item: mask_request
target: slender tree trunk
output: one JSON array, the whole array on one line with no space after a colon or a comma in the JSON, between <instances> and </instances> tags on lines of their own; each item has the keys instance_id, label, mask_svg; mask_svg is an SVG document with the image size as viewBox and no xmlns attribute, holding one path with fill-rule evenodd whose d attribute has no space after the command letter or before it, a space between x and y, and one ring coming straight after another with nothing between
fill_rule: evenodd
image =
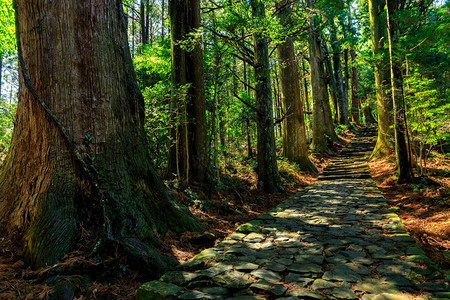
<instances>
[{"instance_id":1,"label":"slender tree trunk","mask_svg":"<svg viewBox=\"0 0 450 300\"><path fill-rule=\"evenodd\" d=\"M305 61L306 60L302 59L302 67L303 87L303 100L305 109L307 113L306 112L307 117L305 118L309 121L304 125L308 125L306 127L311 131L313 126L312 125L312 108L310 105L309 99L307 73L305 65ZM308 134L306 136L308 139Z\"/></svg>"},{"instance_id":2,"label":"slender tree trunk","mask_svg":"<svg viewBox=\"0 0 450 300\"><path fill-rule=\"evenodd\" d=\"M375 59L374 70L375 84L377 101L378 121L378 131L377 142L371 156L373 158L385 154L388 150L394 148L392 143L394 135L391 127L393 124L393 109L392 98L387 93L387 91L390 87L388 61L382 57L387 55L385 43L387 39L385 21L382 14L387 0L369 0L369 12L372 42L372 51Z\"/></svg>"},{"instance_id":3,"label":"slender tree trunk","mask_svg":"<svg viewBox=\"0 0 450 300\"><path fill-rule=\"evenodd\" d=\"M348 55L349 50L347 48L343 50L344 58L344 71L343 92L343 100L344 98L343 107L343 119L344 125L348 125L349 123L349 76L350 78L349 71L349 53Z\"/></svg>"},{"instance_id":4,"label":"slender tree trunk","mask_svg":"<svg viewBox=\"0 0 450 300\"><path fill-rule=\"evenodd\" d=\"M355 62L356 56L356 51L352 49L351 54L351 71L352 77L351 81L352 87L351 92L352 90L351 97L351 116L352 122L353 122L358 125L360 125L359 116L359 106L360 101L358 93L358 77L356 61Z\"/></svg>"},{"instance_id":5,"label":"slender tree trunk","mask_svg":"<svg viewBox=\"0 0 450 300\"><path fill-rule=\"evenodd\" d=\"M247 145L248 156L249 158L253 157L253 152L251 138L251 127L250 118L247 113L247 115L245 119L246 125ZM249 95L250 93L250 89L249 87L250 83L247 76L247 65L244 61L243 63L243 67L244 83L243 89L246 90Z\"/></svg>"},{"instance_id":6,"label":"slender tree trunk","mask_svg":"<svg viewBox=\"0 0 450 300\"><path fill-rule=\"evenodd\" d=\"M16 0L16 26L20 71L17 122L13 134L10 151L0 171L0 216L3 230L16 239L22 247L24 258L34 267L52 265L77 246L81 226L93 235L101 237L95 247L106 250L114 247L113 243L139 261L140 265L153 269L155 276L166 268L168 261L152 248L157 242L155 234L169 230L198 229L200 224L195 221L187 208L177 203L153 169L144 130L144 101L136 81L128 44L123 9L118 1L56 1ZM37 23L46 30L36 30Z\"/></svg>"},{"instance_id":7,"label":"slender tree trunk","mask_svg":"<svg viewBox=\"0 0 450 300\"><path fill-rule=\"evenodd\" d=\"M332 101L333 109L334 114L333 115L334 123L337 124L339 123L339 116L338 101L337 90L336 81L334 77L332 65L331 60L326 42L324 40L323 47L324 55L326 71L326 76L329 88Z\"/></svg>"},{"instance_id":8,"label":"slender tree trunk","mask_svg":"<svg viewBox=\"0 0 450 300\"><path fill-rule=\"evenodd\" d=\"M338 43L336 29L334 25L331 31L331 43L333 54L333 59L332 57L333 63L334 74L336 85L336 95L338 104L339 112L338 111L339 117L339 124L345 124L345 99L344 94L343 77L341 64L340 57L341 53L340 52L340 46Z\"/></svg>"},{"instance_id":9,"label":"slender tree trunk","mask_svg":"<svg viewBox=\"0 0 450 300\"><path fill-rule=\"evenodd\" d=\"M144 0L141 0L140 3L140 16L141 34L141 40L142 46L146 45L147 44L146 27L146 20L145 15L146 17L145 10L145 4Z\"/></svg>"},{"instance_id":10,"label":"slender tree trunk","mask_svg":"<svg viewBox=\"0 0 450 300\"><path fill-rule=\"evenodd\" d=\"M135 54L135 21L133 17L134 17L134 10L133 8L131 11L132 16L131 21L132 31L132 35L131 40L132 38L132 43L131 54L133 58ZM134 4L133 7L134 8Z\"/></svg>"},{"instance_id":11,"label":"slender tree trunk","mask_svg":"<svg viewBox=\"0 0 450 300\"><path fill-rule=\"evenodd\" d=\"M258 186L270 193L274 193L282 191L281 180L278 170L276 154L274 131L273 108L271 93L270 72L268 45L267 38L257 31L253 36L254 40L255 65L256 97L257 119L257 135L258 141L257 146L258 176ZM252 13L255 18L260 19L265 18L265 8L264 3L259 0L251 0Z\"/></svg>"},{"instance_id":12,"label":"slender tree trunk","mask_svg":"<svg viewBox=\"0 0 450 300\"><path fill-rule=\"evenodd\" d=\"M391 75L392 96L394 112L395 136L395 144L397 167L399 172L398 183L411 182L413 181L413 175L411 167L411 159L408 147L407 123L405 115L404 97L403 92L403 84L402 65L400 60L397 56L393 56L393 52L398 50L399 36L399 30L395 20L393 14L398 11L399 1L397 0L390 0L387 4L387 22L388 30L389 52Z\"/></svg>"}]
</instances>

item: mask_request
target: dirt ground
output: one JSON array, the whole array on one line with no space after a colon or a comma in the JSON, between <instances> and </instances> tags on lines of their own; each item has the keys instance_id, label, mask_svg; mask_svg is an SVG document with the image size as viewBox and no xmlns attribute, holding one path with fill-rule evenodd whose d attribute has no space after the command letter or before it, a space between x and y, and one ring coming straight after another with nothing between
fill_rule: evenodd
<instances>
[{"instance_id":1,"label":"dirt ground","mask_svg":"<svg viewBox=\"0 0 450 300\"><path fill-rule=\"evenodd\" d=\"M416 177L414 183L404 184L396 184L395 157L393 154L385 157L373 160L369 163L371 174L377 185L392 208L394 208L401 219L406 229L416 240L429 257L436 263L437 263L443 272L450 276L450 157L435 153L428 163L427 176Z\"/></svg>"}]
</instances>

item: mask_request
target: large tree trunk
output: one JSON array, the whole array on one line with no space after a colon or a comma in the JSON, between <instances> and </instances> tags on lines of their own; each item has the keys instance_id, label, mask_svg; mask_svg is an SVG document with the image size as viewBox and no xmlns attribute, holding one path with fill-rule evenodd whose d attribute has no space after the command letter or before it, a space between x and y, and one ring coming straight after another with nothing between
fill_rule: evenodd
<instances>
[{"instance_id":1,"label":"large tree trunk","mask_svg":"<svg viewBox=\"0 0 450 300\"><path fill-rule=\"evenodd\" d=\"M171 17L171 34L172 56L172 85L175 90L182 85L190 84L185 100L178 92L173 98L171 106L179 123L172 137L175 142L175 147L170 147L169 162L169 172L176 174L182 178L196 182L208 187L210 183L210 177L207 135L205 95L202 47L201 41L197 36L194 42L193 49L189 52L183 49L182 42L192 37L200 27L200 0L190 1L170 0L169 5L169 13Z\"/></svg>"},{"instance_id":2,"label":"large tree trunk","mask_svg":"<svg viewBox=\"0 0 450 300\"><path fill-rule=\"evenodd\" d=\"M306 134L305 121L301 96L298 72L298 65L295 56L294 42L292 38L286 38L285 42L277 46L281 84L281 95L286 117L284 121L285 134L283 136L283 145L285 157L299 165L300 169L307 171L317 172L316 168L310 160L308 156L308 150L306 140ZM287 0L283 0L279 4L280 9L278 17L279 17L282 25L286 25L289 20L291 12L291 8Z\"/></svg>"},{"instance_id":3,"label":"large tree trunk","mask_svg":"<svg viewBox=\"0 0 450 300\"><path fill-rule=\"evenodd\" d=\"M178 204L154 171L148 152L144 129L144 102L136 82L129 50L122 8L118 1L44 1L16 0L16 14L20 68L21 72L17 118L9 152L0 172L0 216L3 230L16 239L22 247L25 258L34 267L54 264L73 248L81 234L80 226L101 237L99 241L107 240L117 242L130 253L142 259L158 273L167 265L152 247L157 243L155 233L170 230L196 229L200 226L185 207Z\"/></svg>"},{"instance_id":4,"label":"large tree trunk","mask_svg":"<svg viewBox=\"0 0 450 300\"><path fill-rule=\"evenodd\" d=\"M393 148L393 132L391 128L393 124L393 108L392 99L387 93L387 91L390 87L388 61L382 56L387 57L385 43L387 39L385 21L382 15L386 0L369 0L369 13L371 30L372 46L373 55L375 59L374 70L375 84L377 101L378 121L378 135L376 145L372 153L371 157L376 157L385 154L388 150Z\"/></svg>"},{"instance_id":5,"label":"large tree trunk","mask_svg":"<svg viewBox=\"0 0 450 300\"><path fill-rule=\"evenodd\" d=\"M328 90L328 86L329 84L327 75L325 69L325 64L326 58L325 60L323 48L321 44L321 40L316 36L316 47L319 64L320 91L320 97L322 104L323 115L325 130L326 135L329 139L334 141L338 141L339 139L337 135L334 130L334 126L331 109Z\"/></svg>"},{"instance_id":6,"label":"large tree trunk","mask_svg":"<svg viewBox=\"0 0 450 300\"><path fill-rule=\"evenodd\" d=\"M352 49L351 54L351 72L352 76L351 83L351 116L352 122L353 122L358 125L360 124L359 117L359 103L360 101L358 93L358 75L356 61L355 62L356 56L356 51Z\"/></svg>"},{"instance_id":7,"label":"large tree trunk","mask_svg":"<svg viewBox=\"0 0 450 300\"><path fill-rule=\"evenodd\" d=\"M393 52L398 51L399 35L398 25L393 14L398 11L399 1L391 0L387 4L387 20L388 30L389 52L391 79L391 85L394 114L395 136L395 144L397 168L399 172L398 183L411 182L413 181L413 175L411 167L411 158L408 146L407 126L405 112L403 88L402 64L398 56L394 56Z\"/></svg>"},{"instance_id":8,"label":"large tree trunk","mask_svg":"<svg viewBox=\"0 0 450 300\"><path fill-rule=\"evenodd\" d=\"M254 40L255 64L254 70L256 85L257 130L257 146L258 176L258 186L265 190L266 192L275 193L283 190L277 164L275 143L274 130L273 107L271 92L270 71L268 47L267 38L257 31L253 36ZM253 16L258 19L264 18L265 14L265 8L264 3L259 0L251 0L252 12Z\"/></svg>"}]
</instances>

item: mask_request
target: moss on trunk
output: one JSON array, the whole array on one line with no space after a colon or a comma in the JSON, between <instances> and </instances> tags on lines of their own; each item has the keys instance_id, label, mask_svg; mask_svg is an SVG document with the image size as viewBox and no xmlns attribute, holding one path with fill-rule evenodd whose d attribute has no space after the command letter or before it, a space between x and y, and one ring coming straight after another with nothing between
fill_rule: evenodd
<instances>
[{"instance_id":1,"label":"moss on trunk","mask_svg":"<svg viewBox=\"0 0 450 300\"><path fill-rule=\"evenodd\" d=\"M117 245L142 265L152 268L156 274L172 264L171 260L160 255L154 248L158 243L155 236L166 231L198 230L202 225L190 214L188 209L177 202L154 171L147 147L144 129L144 101L136 82L127 40L124 15L119 1L69 1L63 2L16 0L18 27L24 62L21 68L17 125L14 130L10 151L0 172L0 209L1 229L14 236L23 249L26 260L34 267L55 263L74 248L81 235L80 225L93 236L101 237L98 241L108 241ZM58 120L49 118L36 98L36 93ZM25 86L24 74L28 75L33 87ZM94 175L87 173L84 164L88 165ZM74 151L80 154L81 159L73 155Z\"/></svg>"}]
</instances>

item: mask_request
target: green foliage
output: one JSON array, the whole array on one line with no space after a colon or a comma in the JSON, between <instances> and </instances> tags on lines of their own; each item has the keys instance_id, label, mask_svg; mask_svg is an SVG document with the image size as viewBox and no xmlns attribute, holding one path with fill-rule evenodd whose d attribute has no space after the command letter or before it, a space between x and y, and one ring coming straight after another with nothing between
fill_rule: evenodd
<instances>
[{"instance_id":1,"label":"green foliage","mask_svg":"<svg viewBox=\"0 0 450 300\"><path fill-rule=\"evenodd\" d=\"M1 39L0 50L0 57L2 57L5 53L14 51L16 42L15 35L15 23L14 12L12 4L12 0L0 0L0 35Z\"/></svg>"},{"instance_id":2,"label":"green foliage","mask_svg":"<svg viewBox=\"0 0 450 300\"><path fill-rule=\"evenodd\" d=\"M7 153L10 145L10 142L14 125L15 111L17 106L17 102L10 103L0 97L0 157Z\"/></svg>"},{"instance_id":3,"label":"green foliage","mask_svg":"<svg viewBox=\"0 0 450 300\"><path fill-rule=\"evenodd\" d=\"M169 131L171 127L169 106L173 91L175 96L185 94L186 87L181 87L174 91L171 86L170 79L171 64L170 61L170 47L162 43L156 43L152 46L147 46L139 55L134 58L135 69L138 81L144 96L146 113L146 121L145 126L148 136L149 148L155 164L157 168L163 168L166 163L170 138Z\"/></svg>"}]
</instances>

